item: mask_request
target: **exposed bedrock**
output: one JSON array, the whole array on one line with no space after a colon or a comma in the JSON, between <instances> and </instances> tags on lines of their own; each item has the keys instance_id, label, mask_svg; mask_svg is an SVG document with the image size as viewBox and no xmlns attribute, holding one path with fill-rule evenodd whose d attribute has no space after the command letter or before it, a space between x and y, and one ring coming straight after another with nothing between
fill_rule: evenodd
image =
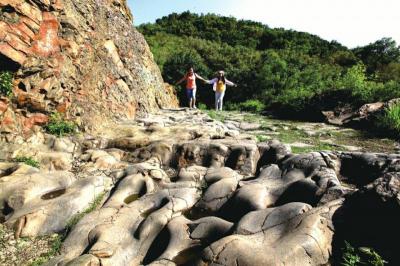
<instances>
[{"instance_id":1,"label":"exposed bedrock","mask_svg":"<svg viewBox=\"0 0 400 266\"><path fill-rule=\"evenodd\" d=\"M202 113L183 109L166 111L133 121L117 124L100 138L92 137L79 137L66 146L61 144L46 146L48 153L63 151L72 157L72 170L55 171L47 167L39 169L19 163L0 163L0 207L2 223L15 231L16 236L40 236L65 231L68 221L86 210L99 195L106 194L95 210L83 216L67 235L60 252L48 265L281 265L323 265L339 263L345 239L356 246L374 247L387 260L397 262L396 243L399 233L399 155L346 152L313 152L301 154L292 154L289 147L275 140L258 143L252 137L229 130L223 123L211 120Z\"/></svg>"},{"instance_id":2,"label":"exposed bedrock","mask_svg":"<svg viewBox=\"0 0 400 266\"><path fill-rule=\"evenodd\" d=\"M84 130L92 132L100 129L112 122L124 118L133 118L140 114L151 112L163 107L178 107L178 103L174 90L170 87L164 85L159 69L144 38L133 26L133 18L125 0L88 0L82 1L60 0L51 1L47 0L1 0L0 5L0 71L10 71L14 73L13 92L14 96L11 100L6 97L0 97L0 131L6 133L8 141L15 141L15 138L21 135L28 137L40 127L47 123L52 112L64 113L66 117L74 121Z\"/></svg>"}]
</instances>

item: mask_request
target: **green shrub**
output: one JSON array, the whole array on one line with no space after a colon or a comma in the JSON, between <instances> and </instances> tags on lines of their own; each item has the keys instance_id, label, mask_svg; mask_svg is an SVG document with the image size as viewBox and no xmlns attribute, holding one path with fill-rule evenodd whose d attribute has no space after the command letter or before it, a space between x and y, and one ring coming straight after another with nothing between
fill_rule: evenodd
<instances>
[{"instance_id":1,"label":"green shrub","mask_svg":"<svg viewBox=\"0 0 400 266\"><path fill-rule=\"evenodd\" d=\"M2 72L4 71L0 72L0 95L6 96L10 96L12 93L12 84L13 76L11 72L6 71Z\"/></svg>"},{"instance_id":2,"label":"green shrub","mask_svg":"<svg viewBox=\"0 0 400 266\"><path fill-rule=\"evenodd\" d=\"M383 266L387 263L377 252L370 248L364 247L362 247L358 249L360 252L362 259L362 261L365 261L365 265L379 266Z\"/></svg>"},{"instance_id":3,"label":"green shrub","mask_svg":"<svg viewBox=\"0 0 400 266\"><path fill-rule=\"evenodd\" d=\"M196 106L198 106L198 109L203 110L207 110L207 105L203 103L200 103Z\"/></svg>"},{"instance_id":4,"label":"green shrub","mask_svg":"<svg viewBox=\"0 0 400 266\"><path fill-rule=\"evenodd\" d=\"M227 102L229 103L224 104L225 109L229 111L240 111L239 104L237 103Z\"/></svg>"},{"instance_id":5,"label":"green shrub","mask_svg":"<svg viewBox=\"0 0 400 266\"><path fill-rule=\"evenodd\" d=\"M53 113L50 117L49 121L45 128L47 132L54 135L61 136L68 134L72 134L75 130L76 128L76 124L70 121L66 121L63 116L59 113Z\"/></svg>"},{"instance_id":6,"label":"green shrub","mask_svg":"<svg viewBox=\"0 0 400 266\"><path fill-rule=\"evenodd\" d=\"M26 157L20 156L22 157L18 157L14 158L14 161L17 162L24 163L30 166L34 167L39 168L40 166L39 162L35 160L31 157Z\"/></svg>"},{"instance_id":7,"label":"green shrub","mask_svg":"<svg viewBox=\"0 0 400 266\"><path fill-rule=\"evenodd\" d=\"M259 113L265 109L265 104L261 102L258 100L248 100L246 101L238 104L240 110L242 111L246 111L250 112Z\"/></svg>"},{"instance_id":8,"label":"green shrub","mask_svg":"<svg viewBox=\"0 0 400 266\"><path fill-rule=\"evenodd\" d=\"M378 127L382 129L383 130L387 130L395 134L400 134L400 104L398 104L390 107L385 110L384 114L377 119Z\"/></svg>"},{"instance_id":9,"label":"green shrub","mask_svg":"<svg viewBox=\"0 0 400 266\"><path fill-rule=\"evenodd\" d=\"M395 81L389 81L384 84L380 83L378 87L377 85L374 91L376 101L387 101L396 98L400 98L400 83Z\"/></svg>"},{"instance_id":10,"label":"green shrub","mask_svg":"<svg viewBox=\"0 0 400 266\"><path fill-rule=\"evenodd\" d=\"M358 255L356 250L355 248L351 246L351 244L346 241L345 242L345 246L343 250L342 262L341 265L346 266L356 266L360 264L361 260L360 256Z\"/></svg>"},{"instance_id":11,"label":"green shrub","mask_svg":"<svg viewBox=\"0 0 400 266\"><path fill-rule=\"evenodd\" d=\"M346 266L370 265L373 266L383 266L387 263L377 252L370 248L366 247L354 248L351 244L346 241L345 242L345 246L343 250L341 265Z\"/></svg>"}]
</instances>

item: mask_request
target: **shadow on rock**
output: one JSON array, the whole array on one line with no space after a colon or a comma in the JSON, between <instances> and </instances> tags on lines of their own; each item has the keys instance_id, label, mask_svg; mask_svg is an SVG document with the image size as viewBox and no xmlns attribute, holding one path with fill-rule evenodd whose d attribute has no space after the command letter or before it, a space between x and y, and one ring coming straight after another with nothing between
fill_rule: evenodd
<instances>
[{"instance_id":1,"label":"shadow on rock","mask_svg":"<svg viewBox=\"0 0 400 266\"><path fill-rule=\"evenodd\" d=\"M400 184L400 173L389 173L347 197L342 207L337 210L333 217L333 222L335 229L335 233L333 241L333 251L334 265L340 265L343 254L344 241L348 242L355 247L368 247L372 248L388 262L388 265L400 265L400 255L398 251L398 240L400 236L400 217L398 214L400 211L399 190Z\"/></svg>"}]
</instances>

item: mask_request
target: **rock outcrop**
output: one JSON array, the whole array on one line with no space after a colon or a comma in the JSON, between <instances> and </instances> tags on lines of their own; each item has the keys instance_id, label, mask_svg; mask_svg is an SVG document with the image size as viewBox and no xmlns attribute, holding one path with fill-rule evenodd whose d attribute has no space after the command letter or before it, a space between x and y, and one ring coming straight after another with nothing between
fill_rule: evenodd
<instances>
[{"instance_id":1,"label":"rock outcrop","mask_svg":"<svg viewBox=\"0 0 400 266\"><path fill-rule=\"evenodd\" d=\"M379 102L366 104L355 110L351 108L338 108L338 110L332 111L326 111L322 112L325 117L327 122L334 125L342 125L354 127L363 128L373 127L379 118L379 116L384 114L385 109L400 103L400 99L393 99L387 102Z\"/></svg>"},{"instance_id":2,"label":"rock outcrop","mask_svg":"<svg viewBox=\"0 0 400 266\"><path fill-rule=\"evenodd\" d=\"M36 125L44 125L48 120L48 115L53 112L65 113L66 117L73 120L84 130L93 131L116 119L133 118L139 113L145 113L157 110L161 107L177 107L177 100L170 88L165 89L160 72L143 37L132 25L133 19L125 0L116 1L100 0L81 1L63 0L44 1L2 0L0 4L0 55L1 69L15 72L13 92L14 96L11 100L5 97L0 99L0 131L9 135L29 134Z\"/></svg>"},{"instance_id":3,"label":"rock outcrop","mask_svg":"<svg viewBox=\"0 0 400 266\"><path fill-rule=\"evenodd\" d=\"M344 240L373 247L394 265L398 262L395 243L398 233L400 156L395 154L379 154L356 152L314 152L294 155L288 146L276 140L257 142L254 137L234 130L200 112L182 109L165 111L142 118L121 122L104 131L101 137L96 136L59 138L48 143L46 154L61 152L71 155L71 167L55 170L50 167L58 164L43 160L41 170L13 162L0 164L0 210L2 223L15 232L15 237L33 237L63 232L70 220L84 212L99 195L105 195L99 206L92 212L83 216L67 235L60 252L48 265L285 265L326 265L340 260Z\"/></svg>"}]
</instances>

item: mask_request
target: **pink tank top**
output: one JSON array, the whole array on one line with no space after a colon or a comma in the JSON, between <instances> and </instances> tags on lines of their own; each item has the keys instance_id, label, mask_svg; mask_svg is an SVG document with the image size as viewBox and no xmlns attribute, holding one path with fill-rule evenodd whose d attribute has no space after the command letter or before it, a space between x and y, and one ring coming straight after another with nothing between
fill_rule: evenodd
<instances>
[{"instance_id":1,"label":"pink tank top","mask_svg":"<svg viewBox=\"0 0 400 266\"><path fill-rule=\"evenodd\" d=\"M186 81L186 88L189 89L196 89L196 78L194 73L193 75L187 76Z\"/></svg>"}]
</instances>

